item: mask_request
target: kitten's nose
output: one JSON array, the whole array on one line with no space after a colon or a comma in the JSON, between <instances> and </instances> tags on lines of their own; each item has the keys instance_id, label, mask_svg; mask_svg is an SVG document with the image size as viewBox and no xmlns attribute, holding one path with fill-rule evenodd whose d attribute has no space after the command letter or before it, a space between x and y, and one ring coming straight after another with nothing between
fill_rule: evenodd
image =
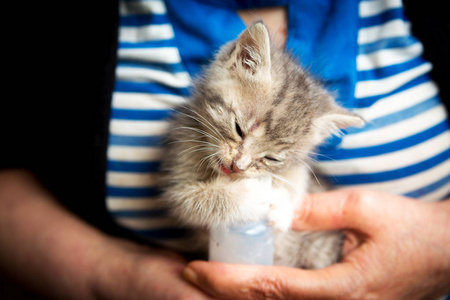
<instances>
[{"instance_id":1,"label":"kitten's nose","mask_svg":"<svg viewBox=\"0 0 450 300\"><path fill-rule=\"evenodd\" d=\"M233 160L231 167L232 171L234 171L236 173L241 173L243 170L238 167L234 161Z\"/></svg>"}]
</instances>

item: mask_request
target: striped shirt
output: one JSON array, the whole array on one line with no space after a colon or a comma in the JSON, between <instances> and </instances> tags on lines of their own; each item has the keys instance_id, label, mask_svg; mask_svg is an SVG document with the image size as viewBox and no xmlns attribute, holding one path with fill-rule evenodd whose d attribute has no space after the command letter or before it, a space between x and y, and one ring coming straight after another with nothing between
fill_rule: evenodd
<instances>
[{"instance_id":1,"label":"striped shirt","mask_svg":"<svg viewBox=\"0 0 450 300\"><path fill-rule=\"evenodd\" d=\"M423 51L421 43L410 34L410 24L404 17L400 0L383 1L361 1L359 7L360 22L357 39L359 51L356 58L357 78L355 89L355 104L350 108L369 122L364 128L354 128L347 131L338 148L334 147L328 151L323 148L319 166L321 173L338 187L353 186L384 191L427 200L443 199L450 194L450 133L448 123L448 117L439 97L437 86L431 81L429 75L432 65L421 57Z\"/></svg>"},{"instance_id":2,"label":"striped shirt","mask_svg":"<svg viewBox=\"0 0 450 300\"><path fill-rule=\"evenodd\" d=\"M333 183L335 187L358 187L384 191L430 201L443 199L450 194L450 133L447 114L440 100L438 88L430 79L431 64L423 59L421 43L411 35L409 22L403 13L401 0L360 1L354 9L359 16L354 38L349 35L348 43L354 43L355 54L348 60L355 70L348 70L353 83L342 85L343 94L350 96L337 99L346 107L357 113L368 121L366 127L347 130L344 136L331 138L319 149L320 155L316 156L318 174ZM179 28L190 28L184 19L173 20L181 13L202 22L212 11L213 7L190 0L182 2L204 11L197 13L185 10L187 6L174 7L172 1L152 0L121 0L120 5L120 22L118 60L112 106L108 152L107 187L107 208L118 223L150 241L176 248L177 243L186 237L186 232L178 229L155 200L158 195L156 184L162 148L160 143L168 127L167 118L172 108L187 101L192 80L201 65L211 59L213 52L203 53L204 47L196 47L198 40L189 40L189 36ZM196 34L204 38L216 50L221 43L235 38L244 26L235 11L226 11L218 20L227 23L227 36L213 37L201 34L209 27L198 26ZM290 45L301 45L301 41L293 41ZM354 1L341 1L355 5ZM307 52L302 59L308 59ZM196 18L203 13L204 18Z\"/></svg>"}]
</instances>

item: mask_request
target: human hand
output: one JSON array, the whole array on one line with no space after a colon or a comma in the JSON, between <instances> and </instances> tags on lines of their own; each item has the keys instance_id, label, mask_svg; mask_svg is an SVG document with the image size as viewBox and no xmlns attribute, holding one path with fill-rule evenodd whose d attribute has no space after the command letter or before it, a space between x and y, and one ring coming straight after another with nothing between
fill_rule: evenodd
<instances>
[{"instance_id":1,"label":"human hand","mask_svg":"<svg viewBox=\"0 0 450 300\"><path fill-rule=\"evenodd\" d=\"M340 190L326 193L310 195L298 210L292 226L296 230L320 230L343 229L348 232L347 244L344 248L344 255L341 262L321 270L305 270L274 266L251 266L197 261L190 263L184 273L186 278L211 295L224 299L381 299L431 299L450 291L450 231L450 200L437 203L426 203L382 193L359 190Z\"/></svg>"},{"instance_id":2,"label":"human hand","mask_svg":"<svg viewBox=\"0 0 450 300\"><path fill-rule=\"evenodd\" d=\"M115 239L110 239L110 245L105 249L103 257L99 260L99 264L94 273L93 288L97 299L119 300L140 299L138 300L151 299L163 300L168 299L178 300L182 299L201 300L213 299L197 288L185 281L182 277L182 273L186 265L185 259L178 255L169 251L153 249L123 240Z\"/></svg>"}]
</instances>

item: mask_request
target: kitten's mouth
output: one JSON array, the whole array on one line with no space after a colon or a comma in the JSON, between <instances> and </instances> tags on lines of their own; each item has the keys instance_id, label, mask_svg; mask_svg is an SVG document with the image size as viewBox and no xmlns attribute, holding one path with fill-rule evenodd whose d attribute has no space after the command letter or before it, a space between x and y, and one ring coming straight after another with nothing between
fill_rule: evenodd
<instances>
[{"instance_id":1,"label":"kitten's mouth","mask_svg":"<svg viewBox=\"0 0 450 300\"><path fill-rule=\"evenodd\" d=\"M234 172L225 166L226 165L220 164L220 170L227 175L229 175L229 174Z\"/></svg>"},{"instance_id":2,"label":"kitten's mouth","mask_svg":"<svg viewBox=\"0 0 450 300\"><path fill-rule=\"evenodd\" d=\"M234 174L238 174L242 176L245 174L244 170L239 169L233 162L230 167L228 167L221 163L219 166L221 171L222 172L227 175Z\"/></svg>"}]
</instances>

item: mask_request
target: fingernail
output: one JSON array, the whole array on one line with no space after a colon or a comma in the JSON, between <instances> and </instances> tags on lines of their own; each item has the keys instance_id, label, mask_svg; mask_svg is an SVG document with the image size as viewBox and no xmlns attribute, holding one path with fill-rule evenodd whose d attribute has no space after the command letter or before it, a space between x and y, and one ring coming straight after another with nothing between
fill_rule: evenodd
<instances>
[{"instance_id":1,"label":"fingernail","mask_svg":"<svg viewBox=\"0 0 450 300\"><path fill-rule=\"evenodd\" d=\"M189 267L185 269L183 275L185 279L197 285L198 283L198 277L196 273L190 268Z\"/></svg>"}]
</instances>

